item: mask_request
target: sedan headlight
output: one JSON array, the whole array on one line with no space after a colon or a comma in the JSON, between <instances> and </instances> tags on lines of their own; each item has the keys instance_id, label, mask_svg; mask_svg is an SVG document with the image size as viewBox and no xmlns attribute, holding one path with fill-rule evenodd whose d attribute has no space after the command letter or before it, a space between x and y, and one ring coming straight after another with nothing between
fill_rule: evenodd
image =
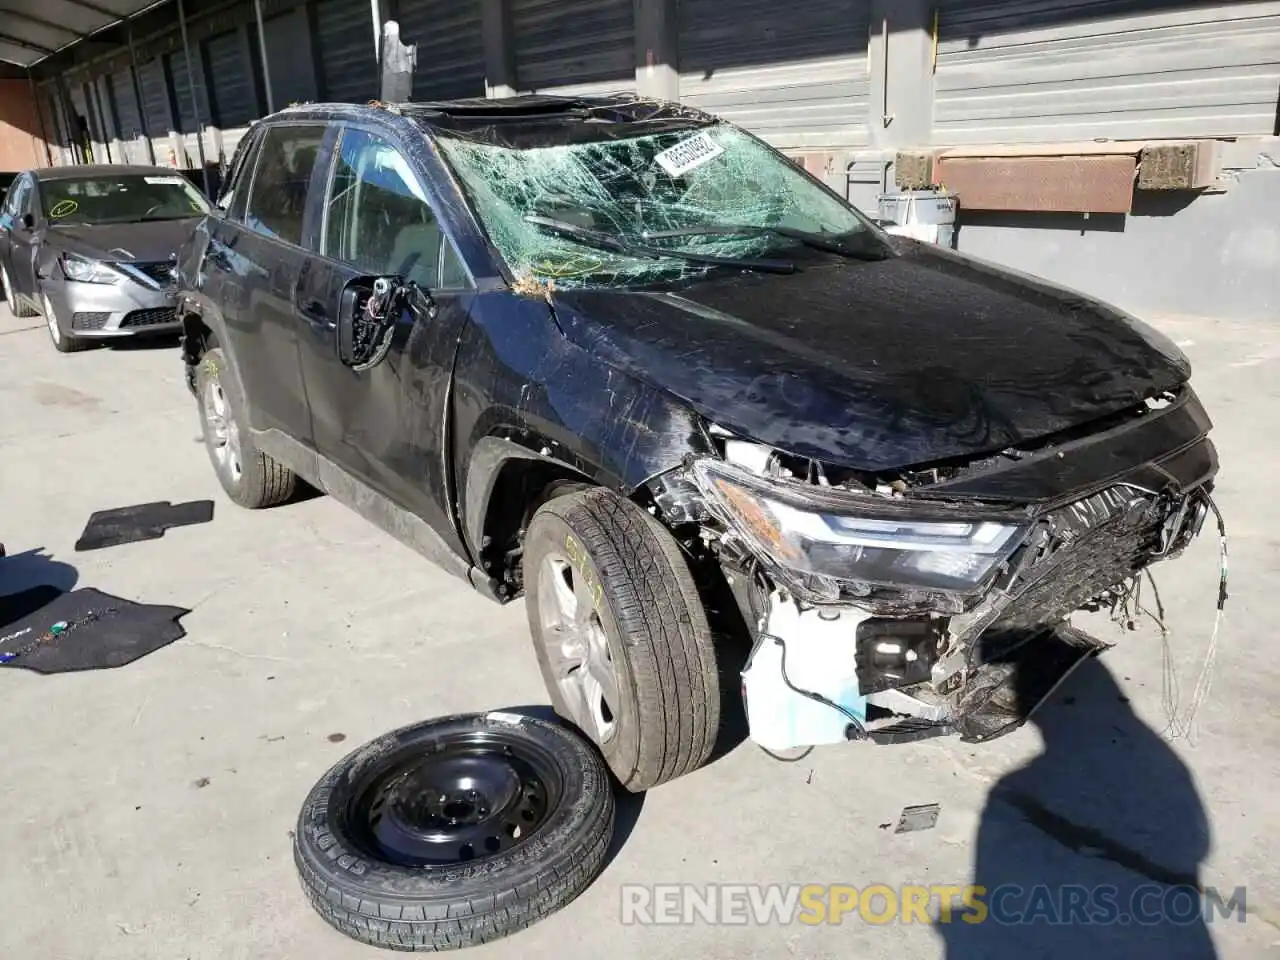
<instances>
[{"instance_id":1,"label":"sedan headlight","mask_svg":"<svg viewBox=\"0 0 1280 960\"><path fill-rule=\"evenodd\" d=\"M833 497L830 490L820 497L809 498L718 460L704 460L694 464L694 474L713 511L736 531L756 553L801 578L815 576L868 585L972 593L1016 550L1027 530L1022 525L994 520L968 519L912 519L899 502L886 511L885 504L870 503L861 509L854 498Z\"/></svg>"},{"instance_id":2,"label":"sedan headlight","mask_svg":"<svg viewBox=\"0 0 1280 960\"><path fill-rule=\"evenodd\" d=\"M64 254L61 261L64 274L68 280L90 283L103 284L115 284L119 282L120 274L105 263L96 261L70 254Z\"/></svg>"}]
</instances>

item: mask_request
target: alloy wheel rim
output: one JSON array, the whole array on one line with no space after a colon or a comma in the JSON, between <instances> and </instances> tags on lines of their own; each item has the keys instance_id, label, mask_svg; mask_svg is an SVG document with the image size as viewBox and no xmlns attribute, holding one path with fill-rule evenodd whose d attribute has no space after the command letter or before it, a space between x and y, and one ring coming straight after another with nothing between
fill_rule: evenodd
<instances>
[{"instance_id":1,"label":"alloy wheel rim","mask_svg":"<svg viewBox=\"0 0 1280 960\"><path fill-rule=\"evenodd\" d=\"M61 342L62 334L57 322L52 304L47 294L42 294L42 303L46 320L50 334L55 343Z\"/></svg>"},{"instance_id":2,"label":"alloy wheel rim","mask_svg":"<svg viewBox=\"0 0 1280 960\"><path fill-rule=\"evenodd\" d=\"M213 439L212 449L217 468L233 481L238 482L242 474L241 450L237 423L231 413L225 392L216 378L211 378L205 387L204 410L207 434Z\"/></svg>"},{"instance_id":3,"label":"alloy wheel rim","mask_svg":"<svg viewBox=\"0 0 1280 960\"><path fill-rule=\"evenodd\" d=\"M497 856L523 844L546 824L564 789L554 759L536 746L483 731L449 738L423 753L417 750L392 759L357 791L345 813L356 840L373 855L400 865L414 867L458 864Z\"/></svg>"},{"instance_id":4,"label":"alloy wheel rim","mask_svg":"<svg viewBox=\"0 0 1280 960\"><path fill-rule=\"evenodd\" d=\"M564 555L548 554L543 560L537 586L542 642L552 674L576 724L599 744L606 744L616 735L621 696L617 670L604 626L592 597L588 581Z\"/></svg>"}]
</instances>

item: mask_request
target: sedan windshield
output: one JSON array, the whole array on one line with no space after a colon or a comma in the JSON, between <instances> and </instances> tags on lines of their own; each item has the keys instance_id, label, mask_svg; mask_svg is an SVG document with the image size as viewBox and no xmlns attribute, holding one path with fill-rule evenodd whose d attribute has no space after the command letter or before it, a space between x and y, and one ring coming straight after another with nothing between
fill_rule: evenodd
<instances>
[{"instance_id":1,"label":"sedan windshield","mask_svg":"<svg viewBox=\"0 0 1280 960\"><path fill-rule=\"evenodd\" d=\"M192 184L182 175L148 174L127 174L88 177L79 179L57 179L42 181L39 185L43 214L53 224L91 225L178 219L200 216L208 211L208 205Z\"/></svg>"},{"instance_id":2,"label":"sedan windshield","mask_svg":"<svg viewBox=\"0 0 1280 960\"><path fill-rule=\"evenodd\" d=\"M874 256L878 252L871 228L858 213L806 177L790 160L730 124L718 124L702 128L574 144L518 149L442 135L438 142L464 187L488 235L515 275L553 282L557 287L615 286L697 278L712 270L778 268L793 260L821 255Z\"/></svg>"}]
</instances>

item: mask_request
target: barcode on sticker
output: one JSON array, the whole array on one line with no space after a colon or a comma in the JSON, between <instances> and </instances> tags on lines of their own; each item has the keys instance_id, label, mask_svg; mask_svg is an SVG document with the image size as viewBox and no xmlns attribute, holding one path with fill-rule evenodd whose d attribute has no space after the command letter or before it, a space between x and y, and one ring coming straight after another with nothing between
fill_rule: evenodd
<instances>
[{"instance_id":1,"label":"barcode on sticker","mask_svg":"<svg viewBox=\"0 0 1280 960\"><path fill-rule=\"evenodd\" d=\"M671 177L678 177L698 167L723 153L724 149L704 133L698 133L657 154L655 160Z\"/></svg>"},{"instance_id":2,"label":"barcode on sticker","mask_svg":"<svg viewBox=\"0 0 1280 960\"><path fill-rule=\"evenodd\" d=\"M145 176L144 181L149 184L180 184L184 183L184 178L180 176Z\"/></svg>"}]
</instances>

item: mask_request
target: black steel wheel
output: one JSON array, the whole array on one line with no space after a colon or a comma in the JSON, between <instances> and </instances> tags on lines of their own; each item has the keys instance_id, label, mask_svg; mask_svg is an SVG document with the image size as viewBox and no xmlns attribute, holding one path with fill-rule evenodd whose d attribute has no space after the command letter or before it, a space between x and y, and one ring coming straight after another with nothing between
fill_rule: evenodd
<instances>
[{"instance_id":1,"label":"black steel wheel","mask_svg":"<svg viewBox=\"0 0 1280 960\"><path fill-rule=\"evenodd\" d=\"M490 941L522 929L569 903L589 885L601 869L613 827L614 799L606 767L590 743L561 725L529 717L494 713L445 717L392 732L345 757L320 780L304 803L295 837L294 854L304 890L321 916L344 934L371 945L400 950L437 951Z\"/></svg>"}]
</instances>

